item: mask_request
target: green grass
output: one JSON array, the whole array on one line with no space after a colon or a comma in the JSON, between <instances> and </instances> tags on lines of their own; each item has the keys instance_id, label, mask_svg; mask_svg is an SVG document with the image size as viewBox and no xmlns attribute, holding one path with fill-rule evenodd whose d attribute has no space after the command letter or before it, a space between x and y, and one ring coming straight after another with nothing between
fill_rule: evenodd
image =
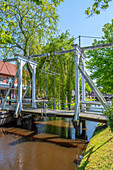
<instances>
[{"instance_id":1,"label":"green grass","mask_svg":"<svg viewBox=\"0 0 113 170\"><path fill-rule=\"evenodd\" d=\"M97 131L93 137L91 139L85 152L83 152L83 158L81 163L79 167L78 166L78 170L91 170L95 169L96 170L113 170L113 133L109 127L108 128Z\"/></svg>"},{"instance_id":2,"label":"green grass","mask_svg":"<svg viewBox=\"0 0 113 170\"><path fill-rule=\"evenodd\" d=\"M87 98L84 100L89 101L95 101L95 99L91 99Z\"/></svg>"}]
</instances>

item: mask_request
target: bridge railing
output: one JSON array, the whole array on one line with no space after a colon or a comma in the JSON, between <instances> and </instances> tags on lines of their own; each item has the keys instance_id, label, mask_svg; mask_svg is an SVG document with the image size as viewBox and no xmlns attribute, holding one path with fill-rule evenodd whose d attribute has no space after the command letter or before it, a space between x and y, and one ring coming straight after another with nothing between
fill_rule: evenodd
<instances>
[{"instance_id":1,"label":"bridge railing","mask_svg":"<svg viewBox=\"0 0 113 170\"><path fill-rule=\"evenodd\" d=\"M68 103L56 101L54 99L52 100L42 100L39 102L40 101L35 102L37 103L37 108L40 109L41 109L41 113L46 113L48 108L49 111L50 110L72 110L68 108L69 103L71 105L75 104L73 103L75 102ZM73 111L74 113L74 108Z\"/></svg>"},{"instance_id":2,"label":"bridge railing","mask_svg":"<svg viewBox=\"0 0 113 170\"><path fill-rule=\"evenodd\" d=\"M103 114L105 110L105 109L101 103L100 102L92 101L83 101L85 102L81 101L80 104L80 110L81 112L85 112L88 113L89 112L95 114L93 113L98 114ZM84 105L84 109L81 108L83 108L82 105Z\"/></svg>"},{"instance_id":3,"label":"bridge railing","mask_svg":"<svg viewBox=\"0 0 113 170\"><path fill-rule=\"evenodd\" d=\"M41 109L41 114L46 113L47 109L65 110L72 110L74 111L75 109L75 102L73 102L69 103L56 101L56 104L54 99L52 100L46 100L48 99L43 100L39 99L40 100L36 100L36 104L38 109ZM83 112L90 113L88 112L92 113L90 112L97 114L101 114L99 113L103 114L105 110L105 109L101 104L100 102L92 101L81 101L79 107L80 112ZM28 108L26 109L32 109L32 103L31 98L25 98L24 100L23 98L22 104L22 108L24 109ZM16 108L17 100L18 99L8 99L6 100L8 108L11 109L9 108L14 108L14 109ZM70 104L70 109L69 108L68 104L69 106ZM84 105L84 107L81 106ZM84 109L84 110L82 109L83 107Z\"/></svg>"}]
</instances>

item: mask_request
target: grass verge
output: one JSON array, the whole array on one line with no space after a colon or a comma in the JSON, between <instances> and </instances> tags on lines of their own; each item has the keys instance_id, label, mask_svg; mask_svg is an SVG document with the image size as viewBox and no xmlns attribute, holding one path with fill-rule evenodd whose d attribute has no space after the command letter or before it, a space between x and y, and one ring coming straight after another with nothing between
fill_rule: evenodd
<instances>
[{"instance_id":1,"label":"grass verge","mask_svg":"<svg viewBox=\"0 0 113 170\"><path fill-rule=\"evenodd\" d=\"M113 133L109 127L106 128L101 130L97 130L94 135L91 139L85 152L83 152L83 158L79 167L78 166L78 170L94 170L92 169L99 170L97 169L106 170L113 170Z\"/></svg>"}]
</instances>

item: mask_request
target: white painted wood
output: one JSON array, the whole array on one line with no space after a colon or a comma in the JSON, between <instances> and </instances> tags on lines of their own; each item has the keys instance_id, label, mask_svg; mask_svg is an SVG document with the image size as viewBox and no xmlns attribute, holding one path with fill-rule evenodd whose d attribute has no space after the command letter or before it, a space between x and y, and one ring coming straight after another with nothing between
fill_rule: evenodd
<instances>
[{"instance_id":1,"label":"white painted wood","mask_svg":"<svg viewBox=\"0 0 113 170\"><path fill-rule=\"evenodd\" d=\"M76 52L75 55L75 108L74 121L77 121L78 120L79 112L79 71L78 67L79 63L79 57L80 57L79 53Z\"/></svg>"},{"instance_id":2,"label":"white painted wood","mask_svg":"<svg viewBox=\"0 0 113 170\"><path fill-rule=\"evenodd\" d=\"M85 101L85 80L82 74L82 101ZM85 65L84 58L82 58L82 65L83 73L85 70ZM85 111L85 104L82 104L82 111Z\"/></svg>"},{"instance_id":3,"label":"white painted wood","mask_svg":"<svg viewBox=\"0 0 113 170\"><path fill-rule=\"evenodd\" d=\"M16 74L7 92L3 101L2 106L2 110L6 109L5 108L7 97L9 94L11 90L12 86L13 86L19 72L19 69L18 69Z\"/></svg>"},{"instance_id":4,"label":"white painted wood","mask_svg":"<svg viewBox=\"0 0 113 170\"><path fill-rule=\"evenodd\" d=\"M30 86L31 82L32 81L30 81L23 95L23 100Z\"/></svg>"},{"instance_id":5,"label":"white painted wood","mask_svg":"<svg viewBox=\"0 0 113 170\"><path fill-rule=\"evenodd\" d=\"M32 71L32 108L36 108L36 101L35 103L36 96L35 98L36 94L35 96L36 84L35 86L36 80L36 65L31 64L33 65L31 65Z\"/></svg>"}]
</instances>

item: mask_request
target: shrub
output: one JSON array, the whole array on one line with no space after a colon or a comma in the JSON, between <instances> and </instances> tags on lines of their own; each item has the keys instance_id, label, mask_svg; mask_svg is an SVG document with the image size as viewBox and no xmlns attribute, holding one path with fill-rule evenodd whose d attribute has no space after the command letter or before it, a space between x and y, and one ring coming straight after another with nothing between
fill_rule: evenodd
<instances>
[{"instance_id":1,"label":"shrub","mask_svg":"<svg viewBox=\"0 0 113 170\"><path fill-rule=\"evenodd\" d=\"M108 122L111 129L113 132L113 106L111 107L109 107L104 113L108 118Z\"/></svg>"}]
</instances>

